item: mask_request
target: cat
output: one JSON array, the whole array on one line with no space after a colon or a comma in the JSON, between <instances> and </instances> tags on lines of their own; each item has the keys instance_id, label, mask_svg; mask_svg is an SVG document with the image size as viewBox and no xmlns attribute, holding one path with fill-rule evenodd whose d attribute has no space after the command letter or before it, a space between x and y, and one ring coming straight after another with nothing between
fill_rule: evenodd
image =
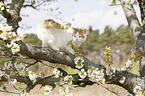
<instances>
[{"instance_id":1,"label":"cat","mask_svg":"<svg viewBox=\"0 0 145 96\"><path fill-rule=\"evenodd\" d=\"M63 23L63 25L58 23L51 19L47 19L49 20L44 20L38 24L37 31L37 35L40 40L42 40L42 47L48 47L48 46L54 49L59 51L60 50L64 50L66 51L74 54L75 53L70 44L67 43L72 40L74 44L78 47L77 48L86 40L88 32L86 29L73 28L70 23L64 25Z\"/></svg>"}]
</instances>

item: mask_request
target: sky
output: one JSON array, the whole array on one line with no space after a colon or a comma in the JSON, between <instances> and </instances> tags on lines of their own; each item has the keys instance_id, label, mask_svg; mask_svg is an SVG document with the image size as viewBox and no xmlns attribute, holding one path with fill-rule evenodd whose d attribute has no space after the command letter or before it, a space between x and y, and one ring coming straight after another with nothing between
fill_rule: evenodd
<instances>
[{"instance_id":1,"label":"sky","mask_svg":"<svg viewBox=\"0 0 145 96\"><path fill-rule=\"evenodd\" d=\"M31 8L23 8L21 12L21 15L28 15L28 17L23 17L22 21L18 24L20 24L20 26L25 24L29 26L33 26L31 28L27 30L22 30L20 27L18 31L20 34L31 33L36 33L37 29L37 24L46 19L53 19L59 22L68 23L72 23L72 26L75 27L80 28L84 28L88 29L88 26L92 26L94 30L97 29L101 30L100 31L100 33L102 33L106 25L110 25L111 27L115 29L116 28L120 25L122 24L127 25L127 21L125 17L124 13L121 7L122 6L109 6L109 0L78 0L76 3L75 0L57 0L59 1L51 4L52 5L46 6L44 7L47 8L53 8L55 9L59 7L59 10L57 11L51 12L47 12L37 11ZM136 6L138 5L134 6L137 13L137 16L140 17L140 12L138 6ZM61 14L58 14L58 11L61 11ZM114 12L117 12L117 15L114 14Z\"/></svg>"}]
</instances>

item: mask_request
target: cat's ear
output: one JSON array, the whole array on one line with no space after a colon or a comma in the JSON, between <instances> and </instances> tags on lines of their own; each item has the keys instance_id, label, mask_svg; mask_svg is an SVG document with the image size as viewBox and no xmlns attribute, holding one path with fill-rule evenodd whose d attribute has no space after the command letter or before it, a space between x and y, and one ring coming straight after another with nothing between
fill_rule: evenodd
<instances>
[{"instance_id":1,"label":"cat's ear","mask_svg":"<svg viewBox=\"0 0 145 96\"><path fill-rule=\"evenodd\" d=\"M66 29L70 28L72 24L71 23L67 23L66 25Z\"/></svg>"},{"instance_id":2,"label":"cat's ear","mask_svg":"<svg viewBox=\"0 0 145 96\"><path fill-rule=\"evenodd\" d=\"M83 34L87 35L89 32L89 30L85 29L83 29Z\"/></svg>"},{"instance_id":3,"label":"cat's ear","mask_svg":"<svg viewBox=\"0 0 145 96\"><path fill-rule=\"evenodd\" d=\"M88 35L89 31L89 30L86 29L86 35Z\"/></svg>"}]
</instances>

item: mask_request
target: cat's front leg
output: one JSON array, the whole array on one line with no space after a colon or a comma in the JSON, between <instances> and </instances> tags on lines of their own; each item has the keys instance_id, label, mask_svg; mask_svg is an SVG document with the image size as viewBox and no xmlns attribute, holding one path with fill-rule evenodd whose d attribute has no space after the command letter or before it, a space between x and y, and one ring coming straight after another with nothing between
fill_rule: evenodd
<instances>
[{"instance_id":1,"label":"cat's front leg","mask_svg":"<svg viewBox=\"0 0 145 96\"><path fill-rule=\"evenodd\" d=\"M42 47L48 47L47 41L43 40L42 41Z\"/></svg>"}]
</instances>

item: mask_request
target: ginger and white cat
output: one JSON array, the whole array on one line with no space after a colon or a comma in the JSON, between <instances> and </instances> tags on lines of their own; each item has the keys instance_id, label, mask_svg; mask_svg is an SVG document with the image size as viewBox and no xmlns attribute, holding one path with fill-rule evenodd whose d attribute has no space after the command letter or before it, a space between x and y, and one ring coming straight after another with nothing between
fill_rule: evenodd
<instances>
[{"instance_id":1,"label":"ginger and white cat","mask_svg":"<svg viewBox=\"0 0 145 96\"><path fill-rule=\"evenodd\" d=\"M74 51L71 46L71 45L68 44L69 41L73 40L73 44L74 42L78 48L86 39L88 32L84 29L72 28L70 23L66 24L67 25L62 25L58 23L51 19L47 19L49 20L45 20L41 22L40 23L37 28L37 35L40 40L42 40L42 45L43 47L47 47L49 46L54 49L57 50L64 50L71 53L74 53Z\"/></svg>"}]
</instances>

